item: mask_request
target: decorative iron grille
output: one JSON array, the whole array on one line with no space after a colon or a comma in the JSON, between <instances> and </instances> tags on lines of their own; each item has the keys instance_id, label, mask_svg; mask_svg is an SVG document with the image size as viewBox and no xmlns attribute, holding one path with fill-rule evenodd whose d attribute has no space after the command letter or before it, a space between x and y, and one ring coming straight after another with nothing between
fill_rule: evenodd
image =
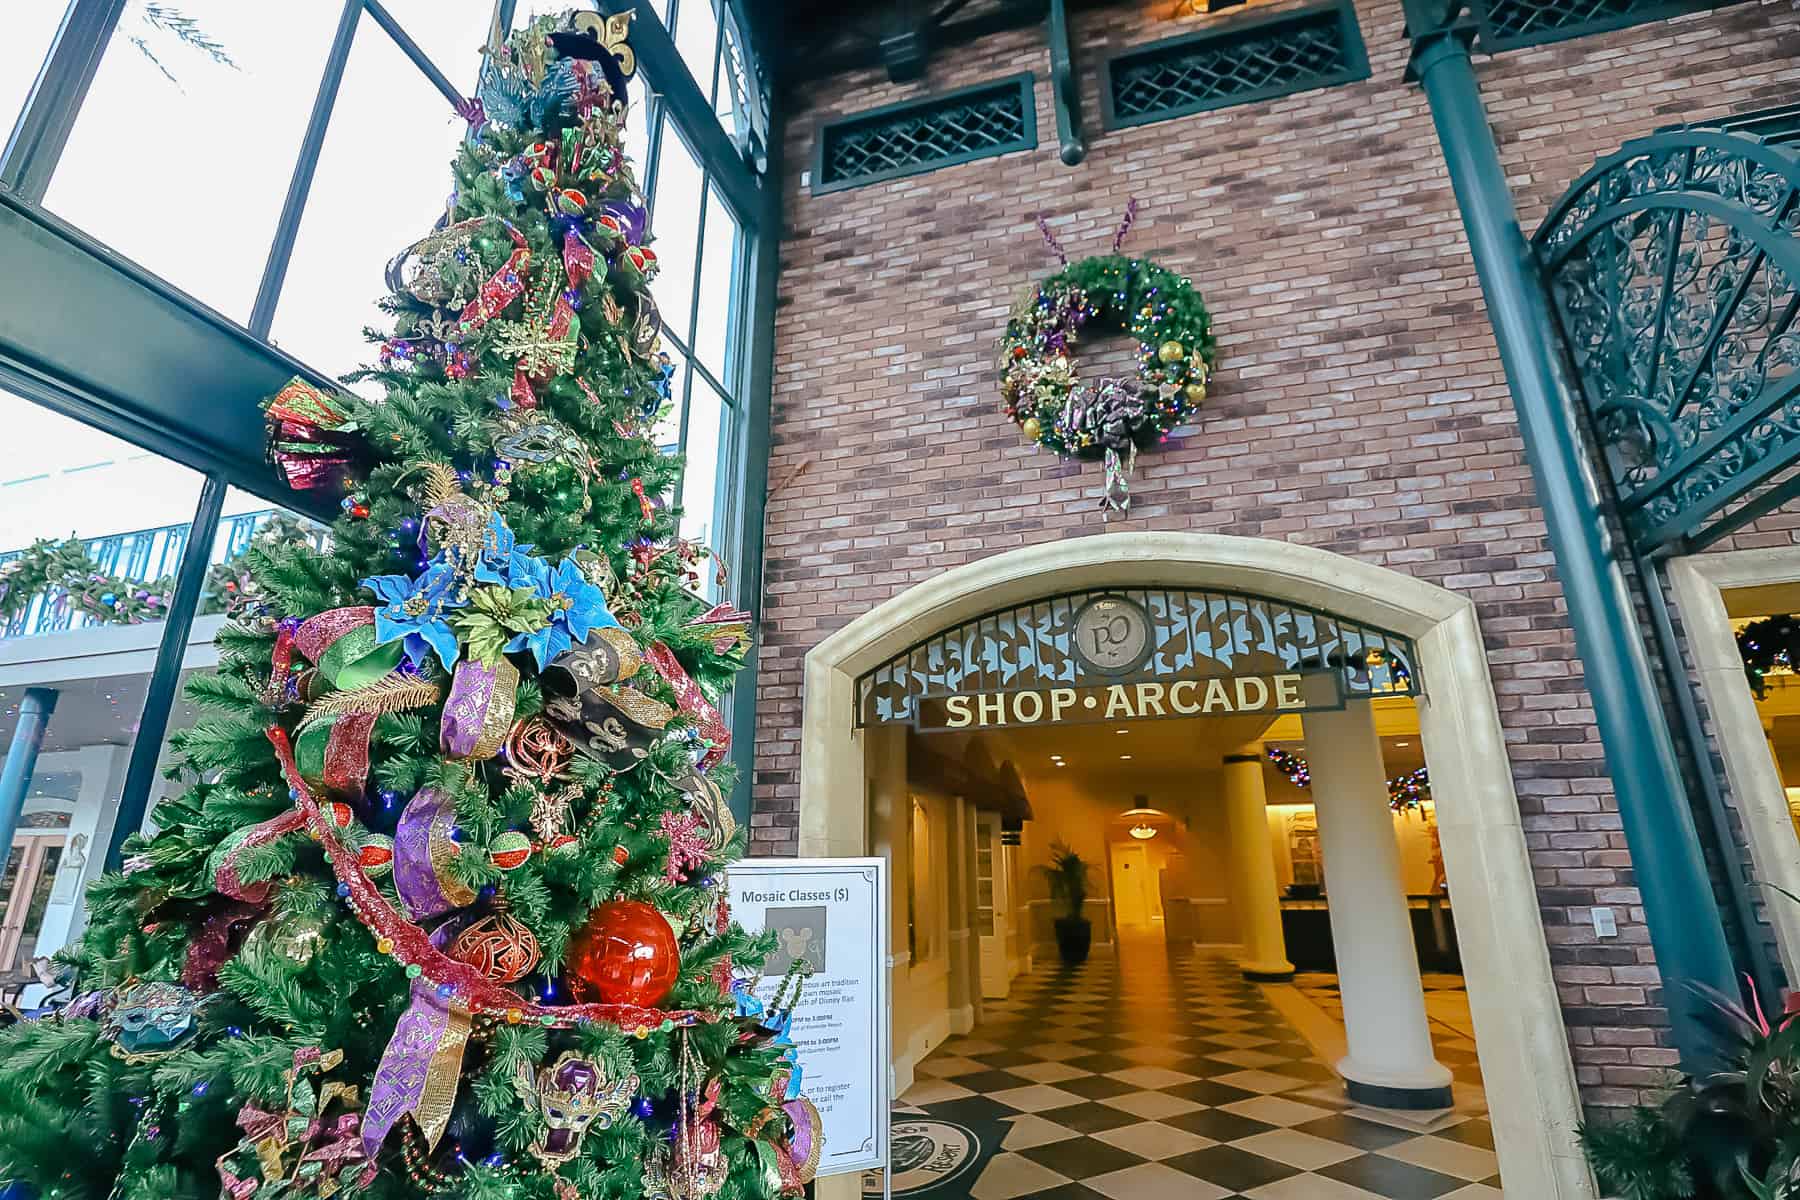
<instances>
[{"instance_id":1,"label":"decorative iron grille","mask_svg":"<svg viewBox=\"0 0 1800 1200\"><path fill-rule=\"evenodd\" d=\"M1037 141L1033 75L1023 74L947 94L875 109L825 124L818 133L813 192L817 194L923 172L963 162L1035 147Z\"/></svg>"},{"instance_id":2,"label":"decorative iron grille","mask_svg":"<svg viewBox=\"0 0 1800 1200\"><path fill-rule=\"evenodd\" d=\"M1585 173L1552 208L1533 238L1579 384L1579 393L1629 535L1643 552L1697 549L1800 494L1800 164L1800 157L1754 134L1691 126L1632 141Z\"/></svg>"},{"instance_id":3,"label":"decorative iron grille","mask_svg":"<svg viewBox=\"0 0 1800 1200\"><path fill-rule=\"evenodd\" d=\"M1069 685L1126 683L1271 671L1342 671L1344 696L1418 695L1416 650L1409 638L1297 605L1247 594L1182 590L1113 588L1060 595L986 614L919 643L857 679L857 725L918 721L920 701L962 694L1021 691ZM1071 644L1076 615L1092 600L1123 596L1150 616L1151 638L1142 665L1120 674L1096 672L1082 661Z\"/></svg>"},{"instance_id":4,"label":"decorative iron grille","mask_svg":"<svg viewBox=\"0 0 1800 1200\"><path fill-rule=\"evenodd\" d=\"M1691 12L1719 8L1736 0L1472 0L1472 7L1478 22L1482 50L1496 52L1584 36Z\"/></svg>"},{"instance_id":5,"label":"decorative iron grille","mask_svg":"<svg viewBox=\"0 0 1800 1200\"><path fill-rule=\"evenodd\" d=\"M1106 124L1111 128L1132 126L1367 78L1370 68L1351 4L1334 3L1270 17L1232 21L1211 29L1131 49L1108 61L1101 85Z\"/></svg>"}]
</instances>

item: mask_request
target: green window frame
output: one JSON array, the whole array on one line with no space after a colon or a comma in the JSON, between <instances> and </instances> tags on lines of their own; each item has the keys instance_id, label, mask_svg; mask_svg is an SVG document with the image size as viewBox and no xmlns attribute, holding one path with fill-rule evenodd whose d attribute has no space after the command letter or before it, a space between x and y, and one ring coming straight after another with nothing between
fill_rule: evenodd
<instances>
[{"instance_id":1,"label":"green window frame","mask_svg":"<svg viewBox=\"0 0 1800 1200\"><path fill-rule=\"evenodd\" d=\"M1129 48L1102 63L1100 89L1104 127L1111 129L1127 128L1365 79L1371 75L1366 49L1351 0L1338 1L1274 15L1233 18L1202 30ZM1275 78L1276 55L1305 55L1309 48L1329 49L1332 59L1312 67L1303 56L1285 77ZM1189 72L1204 77L1187 87L1186 99L1176 82L1151 83L1151 72L1170 74ZM1265 61L1247 70L1236 63L1257 54ZM1150 102L1146 94L1156 87L1169 95L1160 103Z\"/></svg>"},{"instance_id":2,"label":"green window frame","mask_svg":"<svg viewBox=\"0 0 1800 1200\"><path fill-rule=\"evenodd\" d=\"M1036 148L1038 141L1033 73L1026 72L978 85L856 113L823 123L816 134L811 192L818 195L923 173L980 159ZM840 159L859 138L868 143L883 137L911 141L918 149L916 156L873 171L841 170ZM1017 131L976 145L975 120L1017 120ZM940 135L933 122L951 123L964 122L963 136L970 144L958 145L955 129Z\"/></svg>"}]
</instances>

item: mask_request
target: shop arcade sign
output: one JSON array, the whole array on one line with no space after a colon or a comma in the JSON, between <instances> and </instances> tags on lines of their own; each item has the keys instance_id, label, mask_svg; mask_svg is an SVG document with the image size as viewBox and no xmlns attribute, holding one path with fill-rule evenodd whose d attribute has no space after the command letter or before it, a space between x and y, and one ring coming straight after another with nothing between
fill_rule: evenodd
<instances>
[{"instance_id":1,"label":"shop arcade sign","mask_svg":"<svg viewBox=\"0 0 1800 1200\"><path fill-rule=\"evenodd\" d=\"M915 726L922 730L988 729L1000 727L1298 711L1343 707L1342 672L1316 669L1254 674L1187 674L1182 677L975 692L925 693L915 708ZM1154 631L1149 616L1140 605L1122 596L1104 595L1089 600L1075 612L1070 626L1070 651L1084 675L1118 679L1141 671L1154 650Z\"/></svg>"},{"instance_id":2,"label":"shop arcade sign","mask_svg":"<svg viewBox=\"0 0 1800 1200\"><path fill-rule=\"evenodd\" d=\"M1018 726L1072 724L1095 721L1132 720L1318 710L1344 707L1341 673L1332 669L1255 675L1192 676L1170 681L1148 681L921 697L916 709L916 727L921 730L985 729Z\"/></svg>"}]
</instances>

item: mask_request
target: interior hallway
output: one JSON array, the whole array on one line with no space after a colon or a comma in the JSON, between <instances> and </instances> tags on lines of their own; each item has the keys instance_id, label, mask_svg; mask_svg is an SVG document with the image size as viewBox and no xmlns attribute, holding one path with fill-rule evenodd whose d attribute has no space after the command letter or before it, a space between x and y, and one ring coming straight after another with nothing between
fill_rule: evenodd
<instances>
[{"instance_id":1,"label":"interior hallway","mask_svg":"<svg viewBox=\"0 0 1800 1200\"><path fill-rule=\"evenodd\" d=\"M1333 1072L1255 984L1244 980L1234 959L1205 951L1169 948L1157 935L1123 942L1117 957L1104 954L1075 969L1052 961L1015 980L1009 998L985 1003L983 1020L968 1036L949 1039L918 1067L917 1080L895 1109L893 1129L894 1195L943 1200L1007 1200L1026 1196L1064 1200L1500 1200L1500 1183L1483 1096L1472 1063L1456 1062L1456 1108L1427 1114L1366 1109L1347 1101ZM1289 989L1286 1000L1330 992L1334 979L1312 975L1307 990ZM1433 1025L1438 1042L1458 1023L1450 999ZM880 1175L869 1175L864 1192L880 1195Z\"/></svg>"}]
</instances>

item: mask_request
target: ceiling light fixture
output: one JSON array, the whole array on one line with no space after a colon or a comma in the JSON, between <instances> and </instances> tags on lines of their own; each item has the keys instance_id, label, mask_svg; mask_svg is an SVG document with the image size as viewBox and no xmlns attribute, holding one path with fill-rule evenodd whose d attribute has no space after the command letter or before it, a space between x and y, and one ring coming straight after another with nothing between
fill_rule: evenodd
<instances>
[{"instance_id":1,"label":"ceiling light fixture","mask_svg":"<svg viewBox=\"0 0 1800 1200\"><path fill-rule=\"evenodd\" d=\"M1140 824L1130 827L1128 832L1131 837L1140 840L1148 840L1156 836L1157 830L1152 826Z\"/></svg>"},{"instance_id":2,"label":"ceiling light fixture","mask_svg":"<svg viewBox=\"0 0 1800 1200\"><path fill-rule=\"evenodd\" d=\"M1398 748L1408 747L1412 744L1408 741L1398 741L1393 744Z\"/></svg>"},{"instance_id":3,"label":"ceiling light fixture","mask_svg":"<svg viewBox=\"0 0 1800 1200\"><path fill-rule=\"evenodd\" d=\"M1117 735L1118 734L1125 734L1129 733L1129 728L1120 728L1115 731Z\"/></svg>"},{"instance_id":4,"label":"ceiling light fixture","mask_svg":"<svg viewBox=\"0 0 1800 1200\"><path fill-rule=\"evenodd\" d=\"M1129 754L1122 754L1118 757L1122 760L1130 760L1133 756Z\"/></svg>"}]
</instances>

